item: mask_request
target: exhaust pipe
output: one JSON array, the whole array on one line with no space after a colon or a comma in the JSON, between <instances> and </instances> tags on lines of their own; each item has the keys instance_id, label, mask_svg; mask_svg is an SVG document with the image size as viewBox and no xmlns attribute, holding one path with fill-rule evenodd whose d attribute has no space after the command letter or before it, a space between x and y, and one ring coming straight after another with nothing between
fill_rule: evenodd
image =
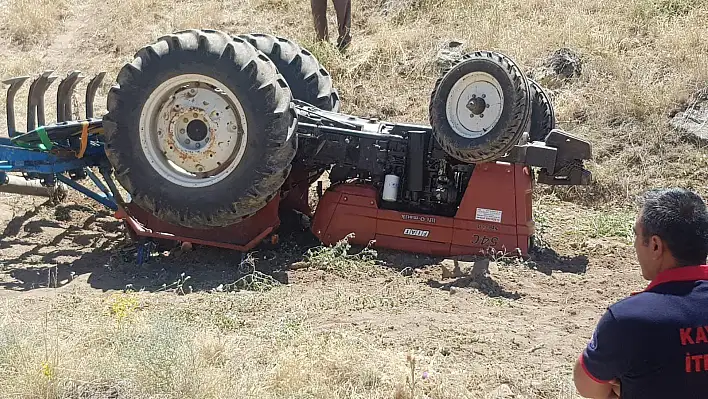
<instances>
[{"instance_id":1,"label":"exhaust pipe","mask_svg":"<svg viewBox=\"0 0 708 399\"><path fill-rule=\"evenodd\" d=\"M66 198L67 190L65 186L59 182L53 187L48 187L42 186L38 180L27 180L21 177L0 172L0 192L17 194L34 196L47 197L59 202Z\"/></svg>"}]
</instances>

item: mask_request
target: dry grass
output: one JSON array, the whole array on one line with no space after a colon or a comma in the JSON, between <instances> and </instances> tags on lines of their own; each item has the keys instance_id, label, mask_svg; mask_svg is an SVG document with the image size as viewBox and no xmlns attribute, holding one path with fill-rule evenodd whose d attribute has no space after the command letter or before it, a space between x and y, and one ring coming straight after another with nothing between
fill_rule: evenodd
<instances>
[{"instance_id":1,"label":"dry grass","mask_svg":"<svg viewBox=\"0 0 708 399\"><path fill-rule=\"evenodd\" d=\"M99 295L67 292L25 300L22 311L6 302L0 310L0 388L7 397L56 399L73 398L114 398L127 399L149 397L172 398L425 398L434 399L472 397L483 393L492 398L500 388L534 397L571 398L566 371L548 370L549 380L533 380L533 370L526 366L516 370L512 363L497 365L492 358L469 361L470 344L477 350L495 345L490 335L509 327L477 327L467 330L441 320L438 328L446 338L436 344L429 340L430 333L411 325L418 336L407 334L398 323L385 320L346 318L353 312L374 318L389 312L401 312L402 321L412 317L443 316L446 293L434 294L424 304L420 286L398 278L388 283L383 297L363 293L364 286L343 282L308 288L313 292L307 293L298 287L283 287L265 293L205 294L177 297L172 294L127 293ZM456 323L474 327L470 318L454 316ZM338 323L334 314L341 314L343 319ZM507 304L503 313L514 312ZM323 315L330 321L323 325Z\"/></svg>"},{"instance_id":2,"label":"dry grass","mask_svg":"<svg viewBox=\"0 0 708 399\"><path fill-rule=\"evenodd\" d=\"M21 46L29 51L33 51L37 47L47 45L56 33L62 29L64 20L71 15L66 7L69 3L65 0L13 0L7 2L3 2L1 14L4 24L1 29L9 38L12 43Z\"/></svg>"},{"instance_id":3,"label":"dry grass","mask_svg":"<svg viewBox=\"0 0 708 399\"><path fill-rule=\"evenodd\" d=\"M550 264L514 262L503 259L489 266L489 276L474 285L454 291L439 289L434 283L445 279L435 261L401 256L395 266L421 268L409 277L370 262L368 251L354 251L343 243L337 247L315 249L303 258L310 268L289 273L289 285L260 279L259 284L227 284L224 272L239 267L233 252L203 249L192 253L175 253L138 268L105 251L74 241L97 232L87 220L94 212L76 208L69 217L44 207L18 227L18 232L2 242L10 244L0 258L0 379L0 389L7 397L52 399L223 398L345 398L404 399L505 398L510 392L520 398L576 398L570 378L572 362L585 344L603 307L630 287L640 287L639 275L627 273L627 233L632 214L620 211L608 214L572 207L550 196L538 199L538 222L551 247L566 254L568 248L581 248L597 260L583 273L582 262L549 271ZM57 274L51 263L60 263L64 278L75 269L77 279L56 289L48 276ZM64 236L64 230L51 228L55 219L88 227ZM7 279L23 282L27 292L12 292ZM116 288L131 282L137 292L116 292ZM196 292L184 295L184 287L194 284ZM280 253L255 254L260 261ZM460 261L464 273L473 265ZM43 231L28 226L46 226Z\"/></svg>"}]
</instances>

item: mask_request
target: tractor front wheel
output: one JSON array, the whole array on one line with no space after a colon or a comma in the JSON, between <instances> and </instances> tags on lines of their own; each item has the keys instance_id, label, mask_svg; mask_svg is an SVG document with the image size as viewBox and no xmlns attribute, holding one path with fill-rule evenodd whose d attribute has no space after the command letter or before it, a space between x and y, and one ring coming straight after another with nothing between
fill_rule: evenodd
<instances>
[{"instance_id":1,"label":"tractor front wheel","mask_svg":"<svg viewBox=\"0 0 708 399\"><path fill-rule=\"evenodd\" d=\"M434 135L441 146L451 157L466 163L478 163L489 162L504 156L520 139L524 132L528 130L531 111L531 99L529 83L517 65L508 57L500 53L485 51L478 51L464 56L462 60L446 72L438 81L432 93L430 103L430 121Z\"/></svg>"},{"instance_id":2,"label":"tractor front wheel","mask_svg":"<svg viewBox=\"0 0 708 399\"><path fill-rule=\"evenodd\" d=\"M108 96L108 112L104 119L106 153L115 169L117 178L136 204L161 220L177 225L194 228L220 227L237 222L261 209L277 193L288 174L297 148L295 129L297 120L288 86L272 62L246 41L217 31L205 30L188 30L166 36L140 50L133 61L122 68Z\"/></svg>"}]
</instances>

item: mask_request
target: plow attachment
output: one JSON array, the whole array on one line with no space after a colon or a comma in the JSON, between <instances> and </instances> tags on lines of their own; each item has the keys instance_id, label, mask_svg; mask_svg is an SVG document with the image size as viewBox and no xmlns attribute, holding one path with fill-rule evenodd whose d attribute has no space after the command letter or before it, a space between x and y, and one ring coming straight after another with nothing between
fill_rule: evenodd
<instances>
[{"instance_id":1,"label":"plow attachment","mask_svg":"<svg viewBox=\"0 0 708 399\"><path fill-rule=\"evenodd\" d=\"M90 80L87 86L85 94L85 119L81 120L73 117L72 101L76 86L85 76L78 71L73 71L60 81L56 94L56 123L47 124L45 110L45 96L48 89L58 77L53 75L54 71L49 70L42 73L32 81L27 97L26 127L25 132L32 132L40 130L51 131L61 130L62 123L73 120L86 121L95 126L100 120L94 120L94 106L96 93L105 76L105 72L99 73ZM19 76L2 81L8 86L6 108L8 136L12 139L22 134L16 127L15 99L19 90L29 78L28 76Z\"/></svg>"},{"instance_id":2,"label":"plow attachment","mask_svg":"<svg viewBox=\"0 0 708 399\"><path fill-rule=\"evenodd\" d=\"M56 93L56 121L47 122L45 97L49 88L58 77L51 71L45 71L31 81L27 95L26 120L25 130L17 127L16 98L20 89L30 78L25 76L8 79L2 83L8 85L6 109L7 115L7 138L0 138L0 192L56 197L57 190L69 186L96 200L111 209L116 210L117 187L110 177L112 169L105 156L102 138L102 119L94 117L94 105L97 92L105 76L105 72L98 73L88 82L84 96L85 107L83 120L72 107L74 94L78 83L85 78L79 71L73 71L60 81ZM101 192L97 193L77 183L87 176ZM90 170L96 167L106 180L106 185Z\"/></svg>"}]
</instances>

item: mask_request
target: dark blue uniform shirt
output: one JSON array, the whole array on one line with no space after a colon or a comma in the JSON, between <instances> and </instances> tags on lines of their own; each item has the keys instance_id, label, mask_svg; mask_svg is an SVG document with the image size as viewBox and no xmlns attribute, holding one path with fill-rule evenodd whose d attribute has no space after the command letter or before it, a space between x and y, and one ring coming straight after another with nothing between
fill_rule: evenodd
<instances>
[{"instance_id":1,"label":"dark blue uniform shirt","mask_svg":"<svg viewBox=\"0 0 708 399\"><path fill-rule=\"evenodd\" d=\"M581 363L586 373L597 382L607 382L616 378L621 383L621 399L686 398L708 398L708 265L670 269L659 274L644 291L632 295L610 306L599 322L590 341L581 356Z\"/></svg>"}]
</instances>

